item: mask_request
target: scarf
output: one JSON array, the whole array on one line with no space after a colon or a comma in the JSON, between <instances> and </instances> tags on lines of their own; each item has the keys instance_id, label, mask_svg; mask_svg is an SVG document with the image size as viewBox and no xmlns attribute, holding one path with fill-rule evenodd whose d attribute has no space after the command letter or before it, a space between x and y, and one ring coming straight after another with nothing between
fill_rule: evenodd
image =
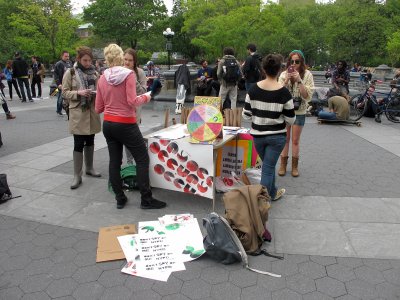
<instances>
[{"instance_id":1,"label":"scarf","mask_svg":"<svg viewBox=\"0 0 400 300\"><path fill-rule=\"evenodd\" d=\"M80 83L80 87L84 89L89 89L93 91L97 90L95 85L97 76L95 68L92 64L89 68L85 68L78 62L77 61L76 70ZM80 98L80 102L82 110L83 111L84 111L91 106L91 104L94 99L95 95L90 95L92 96L86 97L81 96Z\"/></svg>"}]
</instances>

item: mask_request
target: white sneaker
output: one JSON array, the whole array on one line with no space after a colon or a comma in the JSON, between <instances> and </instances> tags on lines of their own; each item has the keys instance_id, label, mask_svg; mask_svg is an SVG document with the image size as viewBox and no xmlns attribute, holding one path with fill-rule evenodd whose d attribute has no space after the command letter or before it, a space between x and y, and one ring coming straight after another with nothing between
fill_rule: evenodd
<instances>
[{"instance_id":1,"label":"white sneaker","mask_svg":"<svg viewBox=\"0 0 400 300\"><path fill-rule=\"evenodd\" d=\"M285 193L287 191L283 188L282 188L278 190L275 197L272 201L276 201L280 199Z\"/></svg>"},{"instance_id":2,"label":"white sneaker","mask_svg":"<svg viewBox=\"0 0 400 300\"><path fill-rule=\"evenodd\" d=\"M175 114L177 115L181 114L181 112L182 104L178 103L176 105Z\"/></svg>"}]
</instances>

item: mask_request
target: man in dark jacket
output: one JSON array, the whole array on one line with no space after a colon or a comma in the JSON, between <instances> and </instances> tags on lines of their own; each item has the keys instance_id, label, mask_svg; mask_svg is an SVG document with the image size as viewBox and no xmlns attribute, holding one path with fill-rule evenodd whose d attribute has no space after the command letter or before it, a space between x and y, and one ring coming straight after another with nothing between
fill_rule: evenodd
<instances>
[{"instance_id":1,"label":"man in dark jacket","mask_svg":"<svg viewBox=\"0 0 400 300\"><path fill-rule=\"evenodd\" d=\"M245 78L245 86L247 92L250 88L259 81L261 80L261 68L260 57L258 53L256 53L256 45L252 44L248 44L247 46L247 50L249 55L246 59L246 60L243 66L243 74Z\"/></svg>"},{"instance_id":2,"label":"man in dark jacket","mask_svg":"<svg viewBox=\"0 0 400 300\"><path fill-rule=\"evenodd\" d=\"M59 116L63 116L62 109L62 81L64 74L66 70L72 67L72 66L69 60L69 52L67 51L63 51L61 56L61 60L56 63L54 69L54 80L58 87L59 92L58 93L57 97L57 102L56 111Z\"/></svg>"},{"instance_id":3,"label":"man in dark jacket","mask_svg":"<svg viewBox=\"0 0 400 300\"><path fill-rule=\"evenodd\" d=\"M22 59L19 52L15 52L15 58L12 64L13 74L13 75L17 80L21 92L22 98L22 102L27 102L26 99L26 95L24 90L24 86L25 86L27 93L29 102L33 102L29 85L28 75L28 71L29 67L26 61Z\"/></svg>"}]
</instances>

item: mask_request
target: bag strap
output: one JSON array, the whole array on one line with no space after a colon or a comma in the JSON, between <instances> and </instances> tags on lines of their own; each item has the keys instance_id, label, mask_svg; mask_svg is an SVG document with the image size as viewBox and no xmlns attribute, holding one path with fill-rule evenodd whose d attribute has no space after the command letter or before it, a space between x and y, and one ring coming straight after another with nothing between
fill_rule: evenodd
<instances>
[{"instance_id":1,"label":"bag strap","mask_svg":"<svg viewBox=\"0 0 400 300\"><path fill-rule=\"evenodd\" d=\"M254 256L258 256L263 254L263 255L275 258L282 260L285 258L282 256L275 255L268 252L267 251L266 249L259 249L258 251L251 253L249 253L249 255Z\"/></svg>"},{"instance_id":2,"label":"bag strap","mask_svg":"<svg viewBox=\"0 0 400 300\"><path fill-rule=\"evenodd\" d=\"M219 216L222 221L228 229L228 231L231 237L232 238L239 249L239 254L241 255L243 264L245 268L254 272L261 274L268 275L274 277L279 278L282 276L281 275L255 269L254 269L249 266L248 259L246 252L242 244L236 234L232 229L229 224L229 223L224 217L220 216ZM213 213L214 214L218 215L219 214Z\"/></svg>"}]
</instances>

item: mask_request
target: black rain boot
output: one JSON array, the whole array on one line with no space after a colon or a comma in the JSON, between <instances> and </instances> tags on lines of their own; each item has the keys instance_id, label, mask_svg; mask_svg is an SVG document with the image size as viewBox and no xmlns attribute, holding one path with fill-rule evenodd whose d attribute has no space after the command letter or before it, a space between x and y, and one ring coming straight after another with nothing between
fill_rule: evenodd
<instances>
[{"instance_id":1,"label":"black rain boot","mask_svg":"<svg viewBox=\"0 0 400 300\"><path fill-rule=\"evenodd\" d=\"M101 177L101 174L95 171L93 167L94 153L94 145L90 146L85 146L84 149L85 166L86 174L93 177Z\"/></svg>"},{"instance_id":2,"label":"black rain boot","mask_svg":"<svg viewBox=\"0 0 400 300\"><path fill-rule=\"evenodd\" d=\"M82 173L83 157L83 153L81 152L74 151L73 154L74 173L74 177L70 187L71 189L75 189L79 187L81 185L82 181Z\"/></svg>"}]
</instances>

